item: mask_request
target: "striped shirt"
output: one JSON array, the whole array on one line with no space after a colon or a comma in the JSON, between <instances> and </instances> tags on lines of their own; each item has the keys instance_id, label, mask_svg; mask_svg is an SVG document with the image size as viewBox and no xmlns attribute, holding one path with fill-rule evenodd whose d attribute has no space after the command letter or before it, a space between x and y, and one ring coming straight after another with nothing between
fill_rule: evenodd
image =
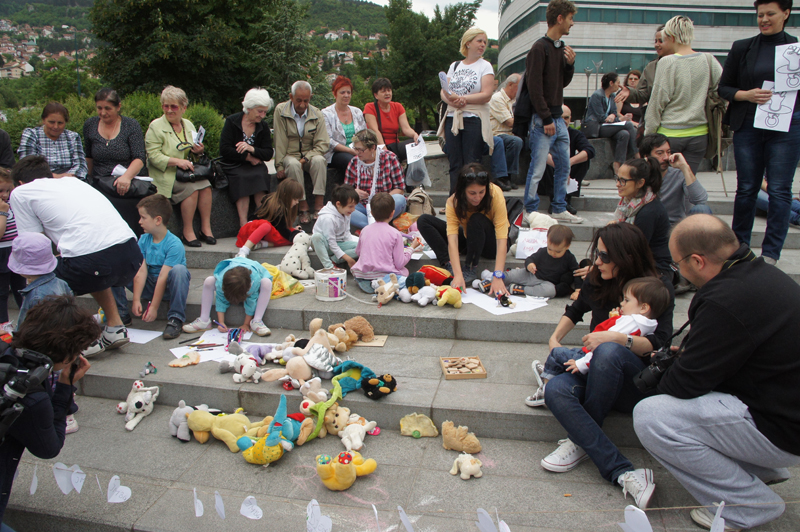
<instances>
[{"instance_id":1,"label":"striped shirt","mask_svg":"<svg viewBox=\"0 0 800 532\"><path fill-rule=\"evenodd\" d=\"M12 245L12 241L17 237L18 233L14 216L12 211L9 207L9 215L7 219L5 232L0 239L0 249L9 247Z\"/></svg>"}]
</instances>

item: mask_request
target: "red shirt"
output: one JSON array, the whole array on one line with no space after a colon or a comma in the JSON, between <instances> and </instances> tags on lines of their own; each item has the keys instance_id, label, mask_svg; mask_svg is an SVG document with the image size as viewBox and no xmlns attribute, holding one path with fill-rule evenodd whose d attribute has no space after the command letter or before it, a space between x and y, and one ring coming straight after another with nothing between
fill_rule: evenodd
<instances>
[{"instance_id":1,"label":"red shirt","mask_svg":"<svg viewBox=\"0 0 800 532\"><path fill-rule=\"evenodd\" d=\"M385 145L392 144L398 142L398 132L400 128L399 123L399 117L406 113L402 104L395 102L390 102L390 110L388 113L380 109L380 132L383 137ZM377 117L375 110L374 102L366 104L364 110L364 114L372 115Z\"/></svg>"}]
</instances>

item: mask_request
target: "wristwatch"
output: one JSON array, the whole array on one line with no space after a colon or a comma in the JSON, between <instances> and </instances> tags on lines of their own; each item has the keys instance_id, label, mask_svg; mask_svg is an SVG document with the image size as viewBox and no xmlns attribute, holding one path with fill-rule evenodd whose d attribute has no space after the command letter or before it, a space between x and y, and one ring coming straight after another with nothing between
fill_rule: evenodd
<instances>
[{"instance_id":1,"label":"wristwatch","mask_svg":"<svg viewBox=\"0 0 800 532\"><path fill-rule=\"evenodd\" d=\"M633 343L633 336L629 335L627 335L627 339L625 345L625 347L629 349L632 347Z\"/></svg>"},{"instance_id":2,"label":"wristwatch","mask_svg":"<svg viewBox=\"0 0 800 532\"><path fill-rule=\"evenodd\" d=\"M505 274L504 272L500 270L497 270L493 272L493 277L503 280L505 278Z\"/></svg>"}]
</instances>

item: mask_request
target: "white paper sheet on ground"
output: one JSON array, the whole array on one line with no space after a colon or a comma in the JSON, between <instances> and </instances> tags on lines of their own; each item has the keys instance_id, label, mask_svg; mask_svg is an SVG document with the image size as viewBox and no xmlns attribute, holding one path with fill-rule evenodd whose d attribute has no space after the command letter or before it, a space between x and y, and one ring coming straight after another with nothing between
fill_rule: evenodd
<instances>
[{"instance_id":1,"label":"white paper sheet on ground","mask_svg":"<svg viewBox=\"0 0 800 532\"><path fill-rule=\"evenodd\" d=\"M407 159L408 164L410 164L424 158L425 155L427 155L427 149L426 144L422 138L420 136L417 144L411 143L406 145Z\"/></svg>"},{"instance_id":2,"label":"white paper sheet on ground","mask_svg":"<svg viewBox=\"0 0 800 532\"><path fill-rule=\"evenodd\" d=\"M162 331L157 331L145 330L139 329L127 328L128 336L129 340L134 343L141 344L145 344L158 337L162 335Z\"/></svg>"},{"instance_id":3,"label":"white paper sheet on ground","mask_svg":"<svg viewBox=\"0 0 800 532\"><path fill-rule=\"evenodd\" d=\"M568 181L566 191L567 194L574 193L578 191L579 184L578 184L577 180L573 179L574 178L569 178Z\"/></svg>"},{"instance_id":4,"label":"white paper sheet on ground","mask_svg":"<svg viewBox=\"0 0 800 532\"><path fill-rule=\"evenodd\" d=\"M625 517L625 523L618 523L624 532L653 532L652 527L645 512L633 505L628 505L625 509L624 515Z\"/></svg>"},{"instance_id":5,"label":"white paper sheet on ground","mask_svg":"<svg viewBox=\"0 0 800 532\"><path fill-rule=\"evenodd\" d=\"M415 252L411 254L411 259L414 260L418 260L422 258L423 254L423 252Z\"/></svg>"},{"instance_id":6,"label":"white paper sheet on ground","mask_svg":"<svg viewBox=\"0 0 800 532\"><path fill-rule=\"evenodd\" d=\"M193 496L194 508L196 517L202 517L204 513L204 507L202 501L197 498L196 489L197 488L193 488Z\"/></svg>"},{"instance_id":7,"label":"white paper sheet on ground","mask_svg":"<svg viewBox=\"0 0 800 532\"><path fill-rule=\"evenodd\" d=\"M132 493L130 488L126 486L122 486L120 483L120 476L114 475L110 480L108 486L107 499L109 503L120 503L125 502L130 499Z\"/></svg>"},{"instance_id":8,"label":"white paper sheet on ground","mask_svg":"<svg viewBox=\"0 0 800 532\"><path fill-rule=\"evenodd\" d=\"M262 509L258 506L257 502L254 496L248 496L243 502L240 509L240 513L247 518L253 520L258 520L263 517L263 513Z\"/></svg>"},{"instance_id":9,"label":"white paper sheet on ground","mask_svg":"<svg viewBox=\"0 0 800 532\"><path fill-rule=\"evenodd\" d=\"M788 132L790 128L794 106L797 95L797 90L781 92L774 91L774 85L774 83L769 81L763 81L762 89L773 90L772 96L769 102L765 104L757 106L754 121L754 128L771 130L775 131Z\"/></svg>"},{"instance_id":10,"label":"white paper sheet on ground","mask_svg":"<svg viewBox=\"0 0 800 532\"><path fill-rule=\"evenodd\" d=\"M800 43L775 46L775 61L774 65L775 71L775 90L780 91L795 91L800 89Z\"/></svg>"},{"instance_id":11,"label":"white paper sheet on ground","mask_svg":"<svg viewBox=\"0 0 800 532\"><path fill-rule=\"evenodd\" d=\"M34 468L32 480L30 488L30 495L34 495L36 493L38 486L38 475L37 477L38 464L36 464Z\"/></svg>"},{"instance_id":12,"label":"white paper sheet on ground","mask_svg":"<svg viewBox=\"0 0 800 532\"><path fill-rule=\"evenodd\" d=\"M429 259L436 259L436 253L432 250L428 250L424 251L424 254L428 256Z\"/></svg>"},{"instance_id":13,"label":"white paper sheet on ground","mask_svg":"<svg viewBox=\"0 0 800 532\"><path fill-rule=\"evenodd\" d=\"M519 233L517 238L515 258L520 259L525 259L532 254L541 248L547 246L547 229L532 229L530 230L521 230Z\"/></svg>"},{"instance_id":14,"label":"white paper sheet on ground","mask_svg":"<svg viewBox=\"0 0 800 532\"><path fill-rule=\"evenodd\" d=\"M200 363L205 362L227 360L231 362L233 361L235 357L226 351L225 347L218 347L210 349L196 351L200 356ZM176 358L180 358L187 353L194 350L192 347L183 347L173 348L169 350Z\"/></svg>"},{"instance_id":15,"label":"white paper sheet on ground","mask_svg":"<svg viewBox=\"0 0 800 532\"><path fill-rule=\"evenodd\" d=\"M215 508L220 518L224 520L225 518L225 511L223 499L218 491L215 491Z\"/></svg>"},{"instance_id":16,"label":"white paper sheet on ground","mask_svg":"<svg viewBox=\"0 0 800 532\"><path fill-rule=\"evenodd\" d=\"M547 306L547 298L524 297L510 296L510 300L516 304L516 308L498 306L496 299L471 288L468 288L465 294L462 294L462 302L473 304L484 310L494 315L503 315L534 310L542 307Z\"/></svg>"},{"instance_id":17,"label":"white paper sheet on ground","mask_svg":"<svg viewBox=\"0 0 800 532\"><path fill-rule=\"evenodd\" d=\"M205 331L201 337L201 339L207 343L218 343L227 344L227 338L228 332L223 332L219 331L215 326L214 328L209 330ZM252 336L252 331L246 332L243 337L243 340L249 340Z\"/></svg>"},{"instance_id":18,"label":"white paper sheet on ground","mask_svg":"<svg viewBox=\"0 0 800 532\"><path fill-rule=\"evenodd\" d=\"M314 499L312 499L307 506L307 532L331 532L332 528L332 519L328 516L322 515L318 502Z\"/></svg>"},{"instance_id":19,"label":"white paper sheet on ground","mask_svg":"<svg viewBox=\"0 0 800 532\"><path fill-rule=\"evenodd\" d=\"M407 532L414 532L414 530L409 519L408 518L404 510L401 506L397 507L401 522L405 528Z\"/></svg>"}]
</instances>

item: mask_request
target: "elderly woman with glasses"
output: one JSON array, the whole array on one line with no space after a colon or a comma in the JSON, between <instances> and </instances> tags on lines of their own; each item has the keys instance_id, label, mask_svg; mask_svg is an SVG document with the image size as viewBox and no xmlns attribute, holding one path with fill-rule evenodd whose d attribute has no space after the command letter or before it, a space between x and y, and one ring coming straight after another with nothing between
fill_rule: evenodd
<instances>
[{"instance_id":1,"label":"elderly woman with glasses","mask_svg":"<svg viewBox=\"0 0 800 532\"><path fill-rule=\"evenodd\" d=\"M378 149L378 141L376 133L368 129L360 131L354 135L353 142L354 150L357 156L351 160L347 167L344 183L351 185L356 189L360 200L351 216L351 225L358 228L364 228L368 223L367 206L374 195L380 192L387 192L392 195L395 203L393 218L397 217L405 211L406 201L403 191L404 184L402 170L395 154L387 149Z\"/></svg>"},{"instance_id":2,"label":"elderly woman with glasses","mask_svg":"<svg viewBox=\"0 0 800 532\"><path fill-rule=\"evenodd\" d=\"M178 168L190 171L194 171L194 164L186 158L189 152L200 156L204 151L203 143L195 144L192 137L197 133L194 125L183 117L188 105L188 98L183 90L170 85L161 92L161 101L164 115L151 123L145 136L145 145L148 157L147 166L159 193L170 199L174 205L180 204L183 227L182 241L189 247L201 247L201 240L211 245L216 244L216 240L213 236L210 223L212 200L212 191L210 182L206 179L193 182L180 182L176 180L176 172ZM199 210L201 220L201 232L196 237L193 226L194 213Z\"/></svg>"},{"instance_id":3,"label":"elderly woman with glasses","mask_svg":"<svg viewBox=\"0 0 800 532\"><path fill-rule=\"evenodd\" d=\"M432 215L422 215L416 223L422 236L436 254L441 266L453 274L452 287L464 289L478 277L477 267L480 256L496 259L490 293L496 296L508 294L504 281L505 275L505 261L508 248L508 238L509 224L504 196L500 187L491 182L488 171L478 163L469 163L460 170L455 185L455 191L446 201L446 222ZM463 269L460 260L460 251L465 251L466 255Z\"/></svg>"},{"instance_id":4,"label":"elderly woman with glasses","mask_svg":"<svg viewBox=\"0 0 800 532\"><path fill-rule=\"evenodd\" d=\"M549 380L543 390L545 404L566 431L568 437L560 441L557 449L540 462L544 469L558 473L569 472L589 457L598 468L603 478L623 488L623 495L631 494L638 507L645 509L654 491L653 474L650 469L636 469L603 432L603 422L611 410L629 413L645 395L633 383L633 378L649 364L650 352L668 344L672 333L674 294L671 283L664 282L671 295L667 309L655 319L659 324L651 335L633 336L611 331L600 331L569 338L574 342L580 340L583 345L594 352L590 371L586 374L566 372ZM609 317L609 312L618 307L623 299L623 288L628 281L642 277L660 277L644 234L635 225L618 223L604 226L596 232L591 244L594 264L576 301L566 309L549 341L550 349L561 347L565 338L586 313L591 313L590 331ZM535 377L541 390L543 365L534 360Z\"/></svg>"}]
</instances>

